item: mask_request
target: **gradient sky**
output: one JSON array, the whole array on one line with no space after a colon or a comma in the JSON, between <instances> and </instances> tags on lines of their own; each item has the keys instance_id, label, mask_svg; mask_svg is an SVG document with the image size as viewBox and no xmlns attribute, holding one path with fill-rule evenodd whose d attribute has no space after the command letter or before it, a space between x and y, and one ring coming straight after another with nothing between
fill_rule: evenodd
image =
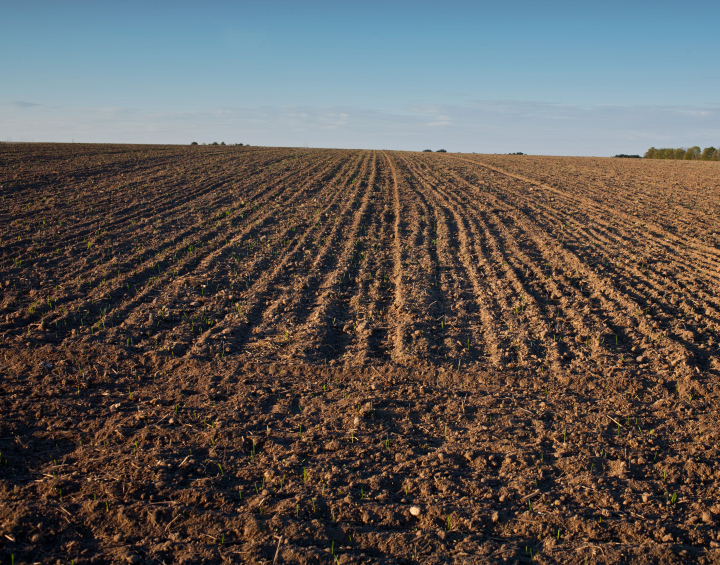
<instances>
[{"instance_id":1,"label":"gradient sky","mask_svg":"<svg viewBox=\"0 0 720 565\"><path fill-rule=\"evenodd\" d=\"M575 155L642 154L649 146L720 146L720 3L537 1L473 2L264 0L260 1L178 0L172 2L0 0L0 140L22 141L178 143L221 141L257 145L399 149L415 150L444 148L449 151Z\"/></svg>"}]
</instances>

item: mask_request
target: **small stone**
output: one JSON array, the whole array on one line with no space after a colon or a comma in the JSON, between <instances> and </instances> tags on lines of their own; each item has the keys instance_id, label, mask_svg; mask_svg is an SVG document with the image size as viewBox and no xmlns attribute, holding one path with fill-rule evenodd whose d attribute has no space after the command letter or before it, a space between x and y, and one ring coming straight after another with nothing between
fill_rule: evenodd
<instances>
[{"instance_id":1,"label":"small stone","mask_svg":"<svg viewBox=\"0 0 720 565\"><path fill-rule=\"evenodd\" d=\"M353 421L353 424L355 428L359 427L360 423L361 423L361 419L359 417L355 417Z\"/></svg>"},{"instance_id":2,"label":"small stone","mask_svg":"<svg viewBox=\"0 0 720 565\"><path fill-rule=\"evenodd\" d=\"M39 543L43 541L43 535L40 533L36 533L32 535L31 540L32 543Z\"/></svg>"},{"instance_id":3,"label":"small stone","mask_svg":"<svg viewBox=\"0 0 720 565\"><path fill-rule=\"evenodd\" d=\"M644 493L641 495L642 501L643 503L647 503L649 499L650 495L648 493Z\"/></svg>"},{"instance_id":4,"label":"small stone","mask_svg":"<svg viewBox=\"0 0 720 565\"><path fill-rule=\"evenodd\" d=\"M117 412L121 406L121 403L116 403L112 405L111 405L109 409L112 412Z\"/></svg>"},{"instance_id":5,"label":"small stone","mask_svg":"<svg viewBox=\"0 0 720 565\"><path fill-rule=\"evenodd\" d=\"M638 363L642 363L646 360L645 356L641 355L637 357L636 360Z\"/></svg>"},{"instance_id":6,"label":"small stone","mask_svg":"<svg viewBox=\"0 0 720 565\"><path fill-rule=\"evenodd\" d=\"M420 515L421 514L421 510L420 507L416 506L412 506L409 510L411 515L416 517Z\"/></svg>"},{"instance_id":7,"label":"small stone","mask_svg":"<svg viewBox=\"0 0 720 565\"><path fill-rule=\"evenodd\" d=\"M117 533L113 538L114 543L118 543L122 541L123 539L122 534Z\"/></svg>"},{"instance_id":8,"label":"small stone","mask_svg":"<svg viewBox=\"0 0 720 565\"><path fill-rule=\"evenodd\" d=\"M176 423L176 419L171 417L168 421L168 424L171 425L175 425Z\"/></svg>"},{"instance_id":9,"label":"small stone","mask_svg":"<svg viewBox=\"0 0 720 565\"><path fill-rule=\"evenodd\" d=\"M713 518L711 513L706 511L701 514L701 520L705 523L711 523L713 522Z\"/></svg>"},{"instance_id":10,"label":"small stone","mask_svg":"<svg viewBox=\"0 0 720 565\"><path fill-rule=\"evenodd\" d=\"M140 563L141 559L139 555L135 554L130 554L125 557L126 562L131 564L135 564Z\"/></svg>"},{"instance_id":11,"label":"small stone","mask_svg":"<svg viewBox=\"0 0 720 565\"><path fill-rule=\"evenodd\" d=\"M493 511L491 515L491 521L495 523L499 521L499 514L497 511Z\"/></svg>"},{"instance_id":12,"label":"small stone","mask_svg":"<svg viewBox=\"0 0 720 565\"><path fill-rule=\"evenodd\" d=\"M673 541L673 537L672 535L668 533L662 537L662 542L668 543Z\"/></svg>"},{"instance_id":13,"label":"small stone","mask_svg":"<svg viewBox=\"0 0 720 565\"><path fill-rule=\"evenodd\" d=\"M340 445L338 441L334 440L331 441L325 444L325 450L328 451L337 451L340 449Z\"/></svg>"},{"instance_id":14,"label":"small stone","mask_svg":"<svg viewBox=\"0 0 720 565\"><path fill-rule=\"evenodd\" d=\"M394 458L395 460L395 462L400 463L404 462L406 459L405 455L399 452L397 453L396 453Z\"/></svg>"}]
</instances>

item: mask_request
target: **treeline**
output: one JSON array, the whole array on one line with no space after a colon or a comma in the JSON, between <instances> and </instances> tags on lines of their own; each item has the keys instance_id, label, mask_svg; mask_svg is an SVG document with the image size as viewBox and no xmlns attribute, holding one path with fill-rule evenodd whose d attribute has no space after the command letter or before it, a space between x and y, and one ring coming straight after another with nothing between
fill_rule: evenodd
<instances>
[{"instance_id":1,"label":"treeline","mask_svg":"<svg viewBox=\"0 0 720 565\"><path fill-rule=\"evenodd\" d=\"M657 149L652 147L645 153L644 158L651 159L669 159L692 160L697 160L716 161L720 160L720 150L713 147L708 147L701 150L699 146L695 146L687 149L683 148L665 148Z\"/></svg>"}]
</instances>

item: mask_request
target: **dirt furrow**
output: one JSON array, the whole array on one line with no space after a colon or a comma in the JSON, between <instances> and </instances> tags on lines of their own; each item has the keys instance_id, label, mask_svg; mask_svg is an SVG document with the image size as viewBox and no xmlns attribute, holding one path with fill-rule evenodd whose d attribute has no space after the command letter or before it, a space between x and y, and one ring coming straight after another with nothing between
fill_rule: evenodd
<instances>
[{"instance_id":1,"label":"dirt furrow","mask_svg":"<svg viewBox=\"0 0 720 565\"><path fill-rule=\"evenodd\" d=\"M312 214L312 228L307 231L289 255L294 261L294 270L301 275L283 289L279 296L269 307L265 314L269 324L283 325L287 328L282 348L297 352L300 357L316 358L319 354L315 349L321 349L325 360L329 355L322 342L317 343L316 332L324 327L317 319L327 307L326 299L341 262L342 246L346 244L346 230L355 224L357 199L364 200L365 177L369 169L374 168L374 155L364 152L362 160L354 171L340 182L334 185L330 200L322 203L320 209ZM266 346L278 349L276 332L260 323L252 332L262 335L269 332L272 337L266 341Z\"/></svg>"},{"instance_id":2,"label":"dirt furrow","mask_svg":"<svg viewBox=\"0 0 720 565\"><path fill-rule=\"evenodd\" d=\"M283 291L282 286L289 276L285 269L292 261L294 269L302 269L303 258L316 259L306 252L306 245L314 235L320 236L331 227L324 227L320 219L337 205L337 196L343 194L340 190L352 175L367 165L367 156L361 159L357 157L353 162L352 167L346 167L339 174L339 187L335 182L327 181L319 194L329 194L329 201L323 204L319 213L313 213L311 218L306 218L307 228L292 241L292 246L279 260L263 255L242 270L253 275L252 286L247 285L244 297L237 303L244 322L238 327L231 328L226 325L234 323L228 318L215 327L210 327L198 339L199 344L204 343L219 332L226 332L233 336L230 340L233 348L243 348L254 333L260 336L264 335L261 326L263 319L271 320L276 310L285 306L282 295L277 301L272 295L278 286ZM289 234L297 226L288 224L283 235ZM285 283L286 288L301 288ZM221 321L225 314L219 313ZM273 328L273 336L278 332Z\"/></svg>"},{"instance_id":3,"label":"dirt furrow","mask_svg":"<svg viewBox=\"0 0 720 565\"><path fill-rule=\"evenodd\" d=\"M211 239L217 239L221 231L219 223L209 229L200 221L195 224L193 232L201 233L205 238L193 241L190 245L190 251L179 258L170 258L172 251L185 248L185 244L174 239L171 243L166 245L165 257L160 258L165 261L164 272L155 273L162 264L155 256L144 261L131 270L126 266L119 270L120 274L109 281L106 288L78 296L74 311L65 305L62 315L48 323L56 325L71 316L76 317L75 312L85 307L89 301L94 307L88 314L103 315L103 331L107 323L125 322L137 306L152 299L156 294L156 289L160 288L171 280L194 270L203 258L217 251ZM275 219L272 210L258 212L258 216L251 213L245 221L246 228L241 230L235 239L242 239L245 235ZM319 171L313 179L331 175L333 170L341 164L343 160L336 160ZM112 305L117 299L123 297L127 299L131 290L135 291L133 297L111 310L103 312L100 308L105 304ZM302 197L304 184L300 184L300 189L294 189L291 196L287 196L288 201ZM232 217L223 220L231 224L236 216L244 217L244 209L237 209ZM287 188L280 183L269 195L280 194ZM139 320L128 320L134 326ZM90 325L98 323L97 319L91 321ZM221 242L226 246L228 242Z\"/></svg>"},{"instance_id":4,"label":"dirt furrow","mask_svg":"<svg viewBox=\"0 0 720 565\"><path fill-rule=\"evenodd\" d=\"M468 203L463 199L456 199L445 190L444 181L434 176L432 171L424 170L414 163L410 171L421 180L423 193L430 199L436 223L442 223L440 243L441 260L453 268L453 281L446 281L455 287L446 289L455 305L455 322L467 335L449 337L454 358L465 354L471 359L488 358L484 361L498 365L504 363L505 351L512 346L497 337L507 333L501 328L500 323L512 325L504 313L510 304L500 305L494 298L490 298L487 291L489 272L479 272L477 265L483 264L486 260L478 232L468 224ZM455 257L455 242L459 245L459 255Z\"/></svg>"},{"instance_id":5,"label":"dirt furrow","mask_svg":"<svg viewBox=\"0 0 720 565\"><path fill-rule=\"evenodd\" d=\"M601 311L612 320L610 327L596 316L596 325L598 332L594 338L587 335L588 343L596 348L606 346L619 336L618 345L624 345L620 350L622 364L625 357L643 359L640 363L646 362L648 352L653 358L654 365L661 367L666 366L669 359L674 364L687 358L684 345L679 347L663 340L657 341L659 331L652 329L657 327L657 322L644 315L641 308L646 301L632 290L613 287L609 289L604 281L577 252L552 244L547 253L548 261L552 261L552 256L559 249L566 262L576 271L580 272L590 283L592 290L591 297L601 303ZM548 240L545 230L536 230L535 237L538 241ZM637 330L632 326L627 328L627 319L637 318ZM703 366L708 366L705 357L701 356L700 361ZM593 306L589 303L585 311L594 311ZM642 351L647 355L636 355ZM607 327L609 331L603 331L603 327ZM623 333L627 338L623 340Z\"/></svg>"},{"instance_id":6,"label":"dirt furrow","mask_svg":"<svg viewBox=\"0 0 720 565\"><path fill-rule=\"evenodd\" d=\"M351 195L353 204L342 211L343 222L336 224L330 237L330 243L320 251L314 264L315 270L309 290L315 297L305 301L303 310L297 319L299 326L297 350L307 359L329 361L333 364L344 361L346 353L357 348L358 327L357 293L361 283L362 265L366 260L366 228L373 220L376 203L372 196L376 187L378 171L378 157L374 151L369 168L365 169L358 178L358 191ZM322 265L322 272L316 269Z\"/></svg>"},{"instance_id":7,"label":"dirt furrow","mask_svg":"<svg viewBox=\"0 0 720 565\"><path fill-rule=\"evenodd\" d=\"M331 162L317 174L301 185L300 189L287 196L283 195L282 206L268 205L269 210L228 239L218 241L203 258L186 267L188 273L194 273L199 269L206 281L215 280L217 294L221 283L224 288L218 304L202 306L201 311L198 338L194 337L194 319L192 315L185 315L184 328L177 328L173 331L187 343L178 348L183 352L197 347L201 348L227 330L227 321L236 320L239 314L246 319L255 318L256 312L247 304L248 300L257 302L258 307L264 308L266 299L264 288L269 285L267 273L270 269L278 277L283 277L283 267L291 256L301 247L311 231L298 234L292 219L296 212L293 205L309 198L316 198L333 186L335 178L349 175L359 163L359 159L352 159L346 158ZM282 258L277 259L274 251L255 254L249 265L239 265L240 275L245 278L246 284L245 294L250 294L249 299L238 296L236 302L234 295L225 296L226 290L243 292L238 286L237 271L228 260L245 240L260 241L262 251L277 241L286 241L286 245L292 246L292 250L284 253ZM197 287L199 281L191 275L188 280L180 283ZM222 340L235 344L236 340L225 334ZM188 290L178 288L175 293L186 295ZM270 236L263 234L265 229Z\"/></svg>"}]
</instances>

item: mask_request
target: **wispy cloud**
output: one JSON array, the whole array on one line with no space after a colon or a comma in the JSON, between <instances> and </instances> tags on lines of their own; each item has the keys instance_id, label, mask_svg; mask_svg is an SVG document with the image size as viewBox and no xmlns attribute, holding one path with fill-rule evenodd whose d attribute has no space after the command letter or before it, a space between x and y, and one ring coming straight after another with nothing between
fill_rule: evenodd
<instances>
[{"instance_id":1,"label":"wispy cloud","mask_svg":"<svg viewBox=\"0 0 720 565\"><path fill-rule=\"evenodd\" d=\"M12 100L0 100L0 104L12 106L18 108L27 108L40 107L44 107L44 105L36 103L24 101Z\"/></svg>"},{"instance_id":2,"label":"wispy cloud","mask_svg":"<svg viewBox=\"0 0 720 565\"><path fill-rule=\"evenodd\" d=\"M57 108L26 102L10 101L0 102L0 138L58 141L177 143L224 141L228 143L242 142L258 145L416 149L443 147L451 151L504 153L518 151L541 154L607 155L642 152L650 146L720 145L720 105L688 106L587 106L530 101L477 101L460 104L432 104L412 105L393 111L344 106L322 107L301 106L285 107L224 107L190 111L153 111L121 107L89 108Z\"/></svg>"}]
</instances>

